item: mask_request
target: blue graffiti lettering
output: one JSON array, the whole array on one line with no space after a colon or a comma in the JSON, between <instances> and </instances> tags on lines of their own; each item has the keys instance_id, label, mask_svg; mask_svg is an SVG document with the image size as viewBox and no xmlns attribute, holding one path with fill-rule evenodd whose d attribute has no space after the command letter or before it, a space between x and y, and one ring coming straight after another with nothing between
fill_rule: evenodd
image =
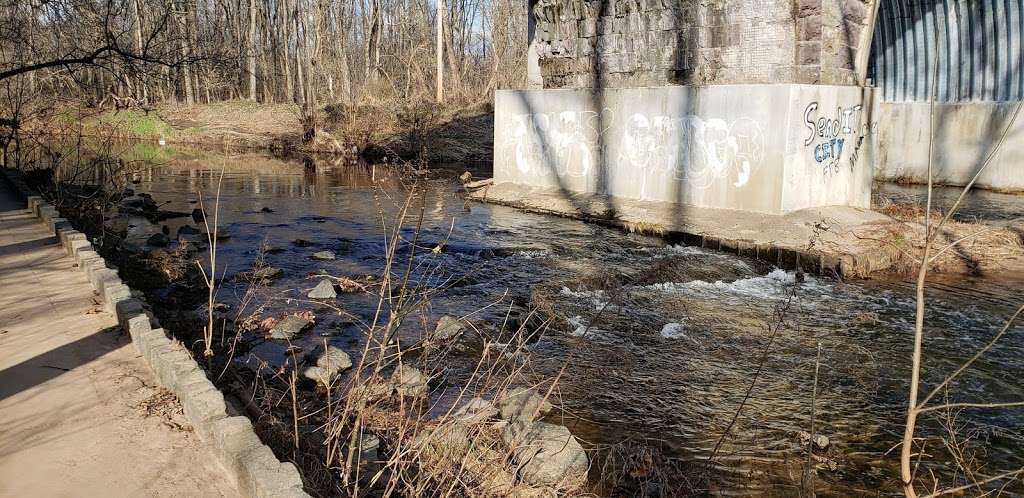
<instances>
[{"instance_id":1,"label":"blue graffiti lettering","mask_svg":"<svg viewBox=\"0 0 1024 498\"><path fill-rule=\"evenodd\" d=\"M837 159L841 156L845 140L842 138L834 138L825 142L817 144L814 151L814 157L816 161L820 163L828 159Z\"/></svg>"}]
</instances>

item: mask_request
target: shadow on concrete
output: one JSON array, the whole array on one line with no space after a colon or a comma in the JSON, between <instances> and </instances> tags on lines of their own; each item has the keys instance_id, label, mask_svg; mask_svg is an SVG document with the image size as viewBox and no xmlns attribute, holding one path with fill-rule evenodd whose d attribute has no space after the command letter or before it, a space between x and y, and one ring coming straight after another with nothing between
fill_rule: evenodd
<instances>
[{"instance_id":1,"label":"shadow on concrete","mask_svg":"<svg viewBox=\"0 0 1024 498\"><path fill-rule=\"evenodd\" d=\"M631 129L631 123L623 121L616 123L617 117L609 112L607 90L617 87L617 81L625 81L629 78L609 79L610 73L605 69L620 70L606 65L605 60L607 45L599 42L601 35L613 32L606 24L611 20L627 20L635 7L631 2L598 1L585 3L588 16L595 16L595 35L584 40L590 45L587 51L591 57L580 54L582 47L574 45L576 53L572 55L573 60L588 60L587 75L572 74L578 83L584 80L589 91L589 102L585 111L593 114L594 124L589 131L587 122L580 123L584 133L592 131L594 143L588 145L595 156L591 162L594 169L586 178L593 184L593 192L577 192L558 171L569 169L560 163L554 151L558 144L552 144L546 132L533 124L533 116L546 110L535 108L525 93L517 94L522 107L528 113L531 126L540 142L544 166L556 183L555 190L577 210L592 219L598 218L612 220L619 218L612 182L627 176L645 181L653 172L646 168L639 168L635 171L626 170L630 157L611 157L607 132L614 124L623 136L641 131ZM690 150L676 157L677 163L670 166L676 171L670 197L678 200L673 207L675 221L681 224L686 218L685 175L677 174L686 167ZM561 34L562 4L541 5L532 0L529 4L529 15L538 23L545 23L548 29ZM690 14L683 5L671 18L672 27L665 29L684 37L686 30L680 28ZM662 109L665 115L671 116L680 111L685 115L694 114L699 104L690 92L683 101L683 109ZM690 82L693 69L683 71L666 69L666 81L677 84ZM669 60L678 62L686 58L684 40L677 40ZM678 131L678 139L689 142L685 123ZM531 22L528 39L532 44L536 36L536 30ZM550 116L556 119L548 119L549 127L560 124L556 116ZM625 68L626 72L645 69ZM540 62L543 69L544 61L542 57ZM568 32L576 32L573 26ZM545 80L545 89L550 88ZM606 54L613 58L617 54Z\"/></svg>"},{"instance_id":2,"label":"shadow on concrete","mask_svg":"<svg viewBox=\"0 0 1024 498\"><path fill-rule=\"evenodd\" d=\"M0 246L0 256L16 254L57 244L59 240L56 236L52 236L9 244Z\"/></svg>"},{"instance_id":3,"label":"shadow on concrete","mask_svg":"<svg viewBox=\"0 0 1024 498\"><path fill-rule=\"evenodd\" d=\"M118 326L112 326L98 331L40 354L0 371L0 401L6 399L56 378L63 374L93 361L116 349L111 347L111 341L104 335L121 330Z\"/></svg>"}]
</instances>

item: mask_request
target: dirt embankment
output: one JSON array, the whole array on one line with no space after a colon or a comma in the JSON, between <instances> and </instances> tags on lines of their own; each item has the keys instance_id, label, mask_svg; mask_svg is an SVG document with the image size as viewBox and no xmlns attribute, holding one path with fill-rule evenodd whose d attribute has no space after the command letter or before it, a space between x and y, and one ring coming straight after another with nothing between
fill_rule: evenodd
<instances>
[{"instance_id":1,"label":"dirt embankment","mask_svg":"<svg viewBox=\"0 0 1024 498\"><path fill-rule=\"evenodd\" d=\"M319 109L312 121L316 131L310 140L304 140L304 131L311 121L303 118L300 106L293 104L264 104L246 101L229 101L220 103L188 105L165 104L152 109L91 112L79 109L66 109L36 125L47 131L66 131L75 124L82 123L82 133L88 136L151 141L172 144L278 151L358 155L370 160L400 159L433 162L490 161L493 157L493 111L489 105L445 108L423 105L388 104L356 105L329 104Z\"/></svg>"},{"instance_id":2,"label":"dirt embankment","mask_svg":"<svg viewBox=\"0 0 1024 498\"><path fill-rule=\"evenodd\" d=\"M944 224L936 235L930 251L931 270L940 273L961 273L977 275L1011 273L1017 274L1024 273L1024 228L1017 224L993 224L960 222L951 219ZM912 274L918 269L926 238L924 210L919 205L889 202L873 207L876 211L892 217L894 222L876 227L872 233L858 234L860 238L882 244L899 252L900 256L894 268L901 273ZM930 221L933 227L943 218L944 213L932 211Z\"/></svg>"}]
</instances>

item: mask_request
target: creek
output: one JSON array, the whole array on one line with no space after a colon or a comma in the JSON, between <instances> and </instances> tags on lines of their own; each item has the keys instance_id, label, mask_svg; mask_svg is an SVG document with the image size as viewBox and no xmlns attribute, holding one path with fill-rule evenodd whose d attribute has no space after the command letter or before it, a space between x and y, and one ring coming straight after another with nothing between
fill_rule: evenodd
<instances>
[{"instance_id":1,"label":"creek","mask_svg":"<svg viewBox=\"0 0 1024 498\"><path fill-rule=\"evenodd\" d=\"M631 440L657 445L673 457L699 466L709 457L756 376L756 384L718 453L711 478L714 495L791 496L799 493L801 466L808 456L796 433L814 428L832 441L826 455L836 470L820 469L815 483L820 496L891 495L898 494L898 450L906 401L915 304L913 282L897 277L845 282L784 271L759 262L577 221L466 201L457 193L459 168L438 168L418 178L414 213L403 234L411 240L419 205L424 214L412 280L424 287L447 287L403 334L420 334L445 313L501 324L512 302L524 306L543 298L560 325L529 346L532 369L553 377L568 362L557 391L564 423L581 439L599 445ZM233 155L205 152L180 152L169 159L143 167L136 191L149 193L165 209L190 212L201 194L209 210L222 172L218 225L229 237L220 243L218 256L225 284L217 299L235 306L246 291L230 277L250 270L265 246L265 263L285 271L272 285L268 311L300 307L318 272L351 276L380 274L385 262L383 219L390 226L414 179L406 171L390 166L281 159L252 153ZM929 283L923 385L932 386L984 344L1021 303L1024 275L1005 274L978 276L935 276ZM981 476L1024 466L1024 408L937 413L922 422L921 434L932 438L923 466L949 485L951 462L939 439L950 422L985 464ZM1024 394L1024 326L1019 324L956 385L950 395L959 401L1019 400ZM353 354L359 338L351 319L325 317L294 343L309 348L325 339ZM982 194L964 215L1013 221L1024 209L1024 197L1005 196L989 203ZM360 320L371 321L377 299L363 294L341 294L337 303ZM779 332L771 341L770 328L792 285L798 286ZM920 188L881 188L879 194L900 200L920 198ZM135 219L128 232L142 240L161 228ZM253 347L271 363L283 359L283 347ZM335 260L314 260L310 255L326 249L336 253ZM189 217L165 221L172 235ZM1005 491L1022 495L1024 488L1018 482Z\"/></svg>"}]
</instances>

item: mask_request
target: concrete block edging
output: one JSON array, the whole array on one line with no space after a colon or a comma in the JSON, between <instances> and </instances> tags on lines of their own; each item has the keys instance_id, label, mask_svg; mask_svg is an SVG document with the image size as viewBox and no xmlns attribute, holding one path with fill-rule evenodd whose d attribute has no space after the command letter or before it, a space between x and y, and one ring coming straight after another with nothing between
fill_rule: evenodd
<instances>
[{"instance_id":1,"label":"concrete block edging","mask_svg":"<svg viewBox=\"0 0 1024 498\"><path fill-rule=\"evenodd\" d=\"M162 328L154 327L153 320L146 314L144 299L132 297L131 290L99 254L94 251L86 236L72 227L70 222L61 217L57 209L28 187L16 171L4 167L2 177L12 188L17 196L26 201L32 214L49 227L69 256L73 258L120 324L128 333L134 345L164 387L174 393L181 402L186 417L199 435L211 448L218 461L232 479L241 495L256 497L308 498L297 468L292 463L279 461L253 430L251 422L245 416L229 416L224 396L208 378L183 344L168 337Z\"/></svg>"}]
</instances>

